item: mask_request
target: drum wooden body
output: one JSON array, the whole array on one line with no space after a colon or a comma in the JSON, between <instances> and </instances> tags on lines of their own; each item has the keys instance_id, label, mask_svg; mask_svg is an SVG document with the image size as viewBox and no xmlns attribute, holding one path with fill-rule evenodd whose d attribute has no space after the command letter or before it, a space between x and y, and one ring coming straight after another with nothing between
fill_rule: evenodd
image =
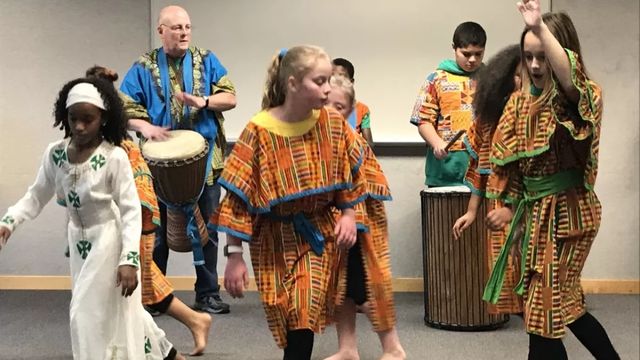
<instances>
[{"instance_id":1,"label":"drum wooden body","mask_svg":"<svg viewBox=\"0 0 640 360\"><path fill-rule=\"evenodd\" d=\"M488 233L484 224L486 213L486 202L482 203L474 223L466 229L460 239L454 240L452 229L456 219L465 213L471 193L456 186L455 191L445 188L429 189L421 192L423 244L423 258L425 301L425 323L430 326L449 330L468 331L475 331L496 329L508 321L508 315L489 315L487 304L482 300L483 291L489 275L487 248L486 244Z\"/></svg>"},{"instance_id":2,"label":"drum wooden body","mask_svg":"<svg viewBox=\"0 0 640 360\"><path fill-rule=\"evenodd\" d=\"M197 202L205 182L209 146L206 140L196 132L188 130L175 130L169 132L169 139L164 141L147 141L142 147L142 154L154 178L154 188L159 199L167 205L167 231L167 244L172 250L180 252L188 252L192 250L192 245L186 233L187 220L183 212L175 207L192 205L203 247L208 241L208 236L205 219L203 219L198 207Z\"/></svg>"}]
</instances>

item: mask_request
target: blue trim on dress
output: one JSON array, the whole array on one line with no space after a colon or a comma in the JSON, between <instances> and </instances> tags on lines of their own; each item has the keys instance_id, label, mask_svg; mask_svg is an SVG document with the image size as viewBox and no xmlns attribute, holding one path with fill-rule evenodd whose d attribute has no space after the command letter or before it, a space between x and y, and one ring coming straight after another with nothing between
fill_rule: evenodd
<instances>
[{"instance_id":1,"label":"blue trim on dress","mask_svg":"<svg viewBox=\"0 0 640 360\"><path fill-rule=\"evenodd\" d=\"M467 151L473 159L477 161L479 160L479 156L475 150L473 148L469 142L468 136L465 134L463 137L463 144L464 144Z\"/></svg>"},{"instance_id":2,"label":"blue trim on dress","mask_svg":"<svg viewBox=\"0 0 640 360\"><path fill-rule=\"evenodd\" d=\"M242 241L249 242L251 241L251 235L245 234L224 226L215 225L213 227L216 231L225 233L241 239Z\"/></svg>"},{"instance_id":3,"label":"blue trim on dress","mask_svg":"<svg viewBox=\"0 0 640 360\"><path fill-rule=\"evenodd\" d=\"M366 233L370 231L369 227L363 224L359 223L356 224L357 231L361 232L365 232Z\"/></svg>"},{"instance_id":4,"label":"blue trim on dress","mask_svg":"<svg viewBox=\"0 0 640 360\"><path fill-rule=\"evenodd\" d=\"M362 146L360 149L360 156L356 164L352 169L351 171L352 175L358 172L361 166L364 162L364 149Z\"/></svg>"},{"instance_id":5,"label":"blue trim on dress","mask_svg":"<svg viewBox=\"0 0 640 360\"><path fill-rule=\"evenodd\" d=\"M287 195L270 201L267 207L255 207L250 204L248 196L241 190L232 184L222 178L219 178L218 183L227 190L233 193L243 200L247 206L249 212L253 214L262 214L270 212L272 207L276 206L285 202L299 199L307 196L320 194L338 190L343 190L351 188L354 184L350 183L344 183L313 189L306 190L296 193Z\"/></svg>"},{"instance_id":6,"label":"blue trim on dress","mask_svg":"<svg viewBox=\"0 0 640 360\"><path fill-rule=\"evenodd\" d=\"M464 178L463 183L464 185L468 187L473 194L483 197L485 197L486 191L481 190L476 188L472 183L465 179Z\"/></svg>"}]
</instances>

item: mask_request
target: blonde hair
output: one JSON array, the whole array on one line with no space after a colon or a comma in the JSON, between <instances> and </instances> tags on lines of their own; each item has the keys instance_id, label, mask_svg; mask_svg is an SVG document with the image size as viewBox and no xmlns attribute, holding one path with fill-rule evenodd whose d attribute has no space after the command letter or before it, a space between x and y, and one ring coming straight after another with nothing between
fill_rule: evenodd
<instances>
[{"instance_id":1,"label":"blonde hair","mask_svg":"<svg viewBox=\"0 0 640 360\"><path fill-rule=\"evenodd\" d=\"M297 79L302 79L306 74L312 70L320 58L330 59L326 52L321 47L310 45L303 45L293 47L287 50L283 50L277 53L272 59L268 71L262 101L262 109L264 110L282 105L285 101L287 88L286 89L287 80L292 76Z\"/></svg>"},{"instance_id":2,"label":"blonde hair","mask_svg":"<svg viewBox=\"0 0 640 360\"><path fill-rule=\"evenodd\" d=\"M355 96L355 92L353 84L347 77L340 75L332 75L330 79L330 85L332 89L334 88L342 90L346 94L351 105L355 106L356 101Z\"/></svg>"}]
</instances>

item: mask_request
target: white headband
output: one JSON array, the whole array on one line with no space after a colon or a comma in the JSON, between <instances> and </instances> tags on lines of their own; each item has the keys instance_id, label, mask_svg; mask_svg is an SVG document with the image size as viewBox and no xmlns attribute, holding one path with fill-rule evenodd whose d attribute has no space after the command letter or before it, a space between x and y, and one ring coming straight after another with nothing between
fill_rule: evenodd
<instances>
[{"instance_id":1,"label":"white headband","mask_svg":"<svg viewBox=\"0 0 640 360\"><path fill-rule=\"evenodd\" d=\"M93 84L89 83L77 83L69 92L67 98L66 105L66 109L73 105L82 102L89 103L103 110L107 110L106 109L104 102L97 88Z\"/></svg>"}]
</instances>

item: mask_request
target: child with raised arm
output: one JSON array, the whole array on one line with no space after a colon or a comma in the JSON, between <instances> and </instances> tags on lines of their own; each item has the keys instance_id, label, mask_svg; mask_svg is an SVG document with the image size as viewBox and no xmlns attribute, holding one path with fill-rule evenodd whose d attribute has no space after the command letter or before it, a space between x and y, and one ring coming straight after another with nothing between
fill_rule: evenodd
<instances>
[{"instance_id":1,"label":"child with raised arm","mask_svg":"<svg viewBox=\"0 0 640 360\"><path fill-rule=\"evenodd\" d=\"M597 170L602 111L602 92L600 87L588 77L583 62L578 36L570 17L564 13L541 14L539 0L529 0L517 4L526 25L521 37L523 64L527 71L522 92L515 92L508 101L493 138L490 158L492 171L487 184L487 196L508 201L512 205L506 208L513 216L506 241L496 262L485 290L484 299L495 303L500 297L509 253L516 240L516 228L523 227L519 245L522 252L521 277L515 291L525 297L525 327L529 337L529 359L568 359L562 340L567 326L596 359L619 359L602 325L587 311L580 279L583 268L601 222L601 205L594 191ZM493 229L504 228L511 216L504 216L488 222Z\"/></svg>"}]
</instances>

